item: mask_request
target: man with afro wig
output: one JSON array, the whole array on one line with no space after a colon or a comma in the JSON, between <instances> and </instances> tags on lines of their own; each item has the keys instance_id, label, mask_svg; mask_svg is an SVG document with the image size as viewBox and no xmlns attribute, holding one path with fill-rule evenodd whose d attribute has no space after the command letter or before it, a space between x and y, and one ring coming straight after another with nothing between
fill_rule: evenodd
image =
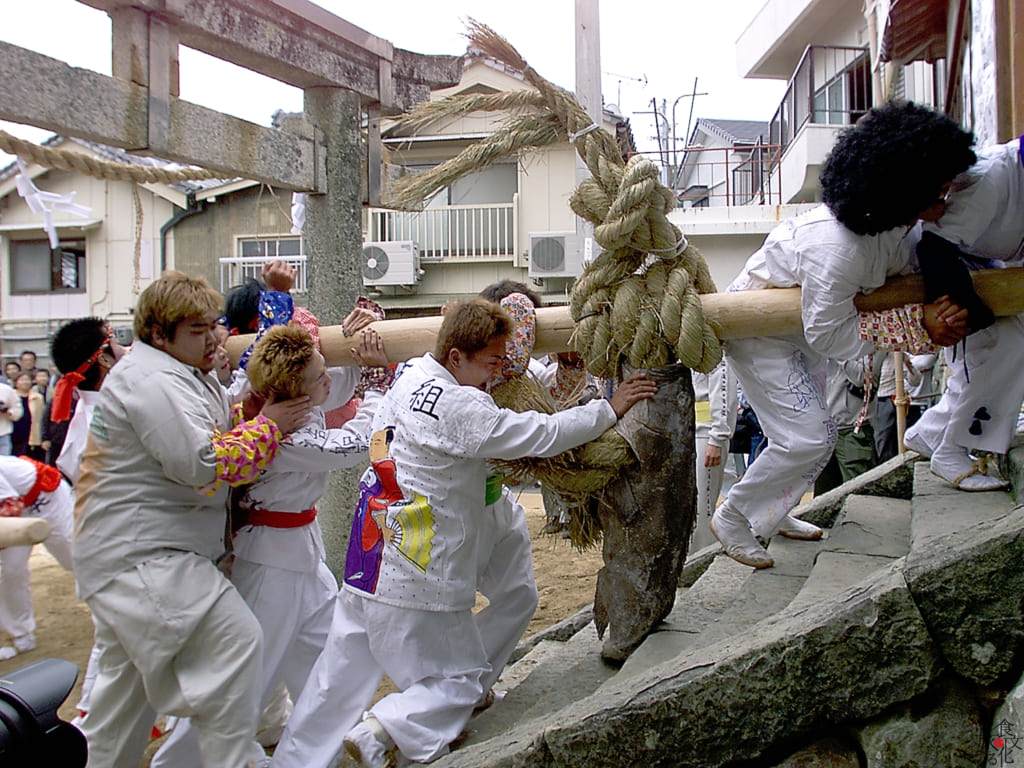
<instances>
[{"instance_id":1,"label":"man with afro wig","mask_svg":"<svg viewBox=\"0 0 1024 768\"><path fill-rule=\"evenodd\" d=\"M942 195L942 184L974 161L969 142L944 125L945 137L933 137L927 130L905 130L901 141L889 141L890 130L881 130L887 141L881 144L873 137L878 120L887 125L896 105L871 110L860 122L841 133L822 173L825 204L781 224L770 233L761 248L752 255L728 291L800 286L803 334L784 337L727 340L726 355L768 438L768 447L748 469L713 515L710 528L730 557L755 568L770 567L775 562L757 540L778 534L797 539L820 539L822 529L787 514L810 488L830 457L837 438L837 429L829 414L825 389L827 359L854 360L873 354L880 340L862 332L854 296L877 289L891 276L912 271L916 266L914 249L921 235L917 220ZM965 333L965 312L944 296L904 313L905 332L914 336L916 345L956 343ZM913 148L939 138L943 146L924 149L934 163L911 158ZM861 175L847 172L848 158L864 156L871 149L877 150L873 157L856 161ZM915 190L896 189L905 182Z\"/></svg>"}]
</instances>

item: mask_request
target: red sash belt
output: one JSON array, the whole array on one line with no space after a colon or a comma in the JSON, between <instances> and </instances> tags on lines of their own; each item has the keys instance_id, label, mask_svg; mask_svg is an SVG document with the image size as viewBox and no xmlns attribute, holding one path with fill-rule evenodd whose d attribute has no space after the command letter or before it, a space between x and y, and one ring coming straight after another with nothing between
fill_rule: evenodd
<instances>
[{"instance_id":1,"label":"red sash belt","mask_svg":"<svg viewBox=\"0 0 1024 768\"><path fill-rule=\"evenodd\" d=\"M25 456L19 458L32 464L36 471L35 481L29 491L23 496L0 500L0 517L18 517L35 503L42 492L52 492L57 488L62 478L62 474L56 468Z\"/></svg>"},{"instance_id":2,"label":"red sash belt","mask_svg":"<svg viewBox=\"0 0 1024 768\"><path fill-rule=\"evenodd\" d=\"M31 507L36 501L41 492L52 492L57 488L62 478L60 471L54 467L24 456L20 458L33 464L36 470L36 479L32 487L22 498L25 508Z\"/></svg>"},{"instance_id":3,"label":"red sash belt","mask_svg":"<svg viewBox=\"0 0 1024 768\"><path fill-rule=\"evenodd\" d=\"M256 526L265 526L275 528L295 528L307 525L316 519L316 508L314 507L297 513L287 512L280 512L254 509L247 512L246 524Z\"/></svg>"}]
</instances>

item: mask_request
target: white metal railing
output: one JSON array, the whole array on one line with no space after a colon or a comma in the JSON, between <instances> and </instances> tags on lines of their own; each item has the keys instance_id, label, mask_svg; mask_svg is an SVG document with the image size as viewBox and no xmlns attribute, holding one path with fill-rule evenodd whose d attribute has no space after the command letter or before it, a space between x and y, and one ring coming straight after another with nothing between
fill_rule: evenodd
<instances>
[{"instance_id":1,"label":"white metal railing","mask_svg":"<svg viewBox=\"0 0 1024 768\"><path fill-rule=\"evenodd\" d=\"M411 240L419 246L420 260L425 261L498 261L514 259L517 249L517 199L510 203L447 206L410 212L378 208L369 209L367 240L371 242Z\"/></svg>"},{"instance_id":2,"label":"white metal railing","mask_svg":"<svg viewBox=\"0 0 1024 768\"><path fill-rule=\"evenodd\" d=\"M701 207L778 204L782 203L777 181L772 178L772 172L778 165L782 149L777 145L756 144L719 148L687 148L684 152L679 174L674 184L681 207Z\"/></svg>"},{"instance_id":3,"label":"white metal railing","mask_svg":"<svg viewBox=\"0 0 1024 768\"><path fill-rule=\"evenodd\" d=\"M773 144L781 145L783 153L805 123L848 125L855 123L871 106L873 98L869 51L865 48L826 46L807 46L770 125L768 141Z\"/></svg>"},{"instance_id":4,"label":"white metal railing","mask_svg":"<svg viewBox=\"0 0 1024 768\"><path fill-rule=\"evenodd\" d=\"M220 276L221 292L225 293L233 287L242 283L247 278L251 277L259 279L263 268L267 263L280 259L296 269L296 277L292 292L301 293L306 292L307 286L306 255L280 257L228 257L219 259L221 273Z\"/></svg>"}]
</instances>

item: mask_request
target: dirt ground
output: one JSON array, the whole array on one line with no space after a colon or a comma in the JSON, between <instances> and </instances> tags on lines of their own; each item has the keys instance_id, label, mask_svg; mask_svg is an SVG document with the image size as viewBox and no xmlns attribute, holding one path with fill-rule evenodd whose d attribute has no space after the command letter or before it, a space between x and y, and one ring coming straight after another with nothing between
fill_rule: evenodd
<instances>
[{"instance_id":1,"label":"dirt ground","mask_svg":"<svg viewBox=\"0 0 1024 768\"><path fill-rule=\"evenodd\" d=\"M37 546L30 560L32 575L32 593L35 607L37 648L7 661L0 661L0 676L38 659L56 657L72 661L84 672L93 639L91 619L85 604L75 601L73 580L70 574L63 570L42 546ZM536 577L540 594L538 608L526 634L535 632L568 617L593 601L596 575L601 566L601 555L598 549L579 554L565 538L540 533L545 521L540 492L531 490L520 493L520 501L526 510L529 528L532 536ZM81 683L81 678L60 711L62 717L69 720L74 716ZM0 637L0 645L10 642L6 637Z\"/></svg>"}]
</instances>

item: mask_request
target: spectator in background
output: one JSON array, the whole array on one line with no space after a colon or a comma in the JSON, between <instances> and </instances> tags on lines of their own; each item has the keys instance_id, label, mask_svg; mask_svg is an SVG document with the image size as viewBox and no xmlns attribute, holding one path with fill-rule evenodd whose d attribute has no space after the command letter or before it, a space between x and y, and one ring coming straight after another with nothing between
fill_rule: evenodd
<instances>
[{"instance_id":1,"label":"spectator in background","mask_svg":"<svg viewBox=\"0 0 1024 768\"><path fill-rule=\"evenodd\" d=\"M691 540L690 551L695 551L715 542L709 528L710 520L718 504L727 458L724 454L728 452L737 417L737 383L734 375L730 372L724 359L709 373L705 374L694 371L692 375L694 392L697 495L697 519Z\"/></svg>"},{"instance_id":2,"label":"spectator in background","mask_svg":"<svg viewBox=\"0 0 1024 768\"><path fill-rule=\"evenodd\" d=\"M40 369L36 369L33 378L33 387L43 398L44 404L48 404L52 398L53 392L50 375L46 370Z\"/></svg>"},{"instance_id":3,"label":"spectator in background","mask_svg":"<svg viewBox=\"0 0 1024 768\"><path fill-rule=\"evenodd\" d=\"M11 386L0 381L0 455L12 455L12 440L13 424L22 418L23 407L20 398Z\"/></svg>"},{"instance_id":4,"label":"spectator in background","mask_svg":"<svg viewBox=\"0 0 1024 768\"><path fill-rule=\"evenodd\" d=\"M897 425L897 414L894 354L886 354L882 365L874 420L875 444L879 462L884 462L896 456L899 451L899 445ZM904 390L908 399L920 387L923 379L922 372L916 365L927 366L929 373L934 364L935 354L924 355L904 355ZM907 409L906 427L910 427L920 418L923 408L910 402Z\"/></svg>"},{"instance_id":5,"label":"spectator in background","mask_svg":"<svg viewBox=\"0 0 1024 768\"><path fill-rule=\"evenodd\" d=\"M54 422L52 417L53 399L45 405L43 415L42 436L42 447L45 453L45 463L54 466L65 442L68 428L68 422ZM70 406L69 418L73 416L78 403L78 399L76 395L72 400Z\"/></svg>"},{"instance_id":6,"label":"spectator in background","mask_svg":"<svg viewBox=\"0 0 1024 768\"><path fill-rule=\"evenodd\" d=\"M829 411L837 428L837 442L828 463L814 482L814 495L820 496L879 464L875 446L875 434L870 418L875 409L874 400L882 359L892 356L879 353L851 361L828 360L827 367L828 376L826 394ZM871 384L866 384L869 375Z\"/></svg>"},{"instance_id":7,"label":"spectator in background","mask_svg":"<svg viewBox=\"0 0 1024 768\"><path fill-rule=\"evenodd\" d=\"M29 374L33 381L36 367L37 359L36 353L30 350L23 350L20 355L20 362L21 370Z\"/></svg>"},{"instance_id":8,"label":"spectator in background","mask_svg":"<svg viewBox=\"0 0 1024 768\"><path fill-rule=\"evenodd\" d=\"M15 379L15 392L20 401L22 408L21 417L13 423L12 440L12 456L26 456L41 461L45 458L41 447L42 439L42 422L44 405L42 396L34 389L30 374L23 370Z\"/></svg>"},{"instance_id":9,"label":"spectator in background","mask_svg":"<svg viewBox=\"0 0 1024 768\"><path fill-rule=\"evenodd\" d=\"M13 388L15 377L16 379L17 374L21 372L21 365L16 361L10 361L5 364L4 368L6 383Z\"/></svg>"}]
</instances>

